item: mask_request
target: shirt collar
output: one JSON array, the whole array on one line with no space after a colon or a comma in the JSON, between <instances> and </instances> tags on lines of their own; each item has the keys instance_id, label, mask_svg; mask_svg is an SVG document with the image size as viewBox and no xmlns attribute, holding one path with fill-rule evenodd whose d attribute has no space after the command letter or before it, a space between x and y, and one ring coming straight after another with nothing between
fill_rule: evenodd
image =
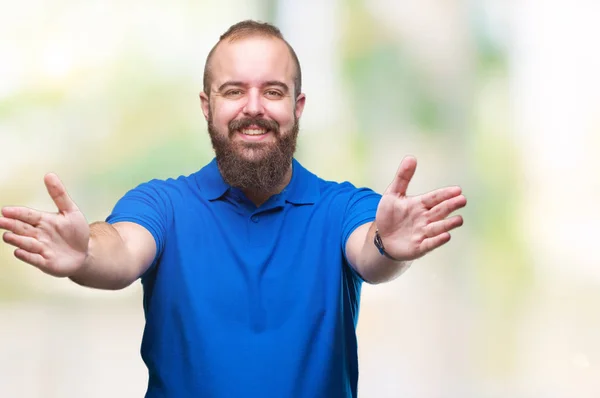
<instances>
[{"instance_id":1,"label":"shirt collar","mask_svg":"<svg viewBox=\"0 0 600 398\"><path fill-rule=\"evenodd\" d=\"M292 160L292 177L290 182L286 188L281 192L282 196L287 202L300 205L305 204L314 204L320 196L319 181L318 177L305 168L295 159Z\"/></svg>"},{"instance_id":2,"label":"shirt collar","mask_svg":"<svg viewBox=\"0 0 600 398\"><path fill-rule=\"evenodd\" d=\"M197 182L200 193L208 200L214 200L219 198L225 194L229 189L230 187L223 179L217 165L216 158L213 158L213 160L201 169L197 174Z\"/></svg>"},{"instance_id":3,"label":"shirt collar","mask_svg":"<svg viewBox=\"0 0 600 398\"><path fill-rule=\"evenodd\" d=\"M292 177L290 182L286 188L279 194L287 202L300 205L305 204L314 204L320 196L319 183L318 177L306 169L295 159L292 159ZM212 161L202 168L197 174L197 183L201 194L208 200L216 200L223 196L231 187L224 181L220 172L215 157Z\"/></svg>"}]
</instances>

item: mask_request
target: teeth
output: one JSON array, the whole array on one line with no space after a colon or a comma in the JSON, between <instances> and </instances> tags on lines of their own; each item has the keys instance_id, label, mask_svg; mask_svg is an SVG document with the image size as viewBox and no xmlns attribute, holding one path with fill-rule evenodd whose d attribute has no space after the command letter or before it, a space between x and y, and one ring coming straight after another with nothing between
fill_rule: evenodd
<instances>
[{"instance_id":1,"label":"teeth","mask_svg":"<svg viewBox=\"0 0 600 398\"><path fill-rule=\"evenodd\" d=\"M261 129L243 129L241 132L246 135L261 135L266 133L266 131Z\"/></svg>"}]
</instances>

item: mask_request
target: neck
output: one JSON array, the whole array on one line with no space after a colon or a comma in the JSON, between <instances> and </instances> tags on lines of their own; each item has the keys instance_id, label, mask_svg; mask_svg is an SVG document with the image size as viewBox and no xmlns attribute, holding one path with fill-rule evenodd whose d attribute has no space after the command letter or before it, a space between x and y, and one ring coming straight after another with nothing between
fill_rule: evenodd
<instances>
[{"instance_id":1,"label":"neck","mask_svg":"<svg viewBox=\"0 0 600 398\"><path fill-rule=\"evenodd\" d=\"M251 189L243 189L242 191L250 201L254 203L256 207L258 207L265 203L271 196L278 194L288 185L291 180L292 174L292 166L290 163L284 177L280 183L272 190L268 192L264 191L255 191Z\"/></svg>"}]
</instances>

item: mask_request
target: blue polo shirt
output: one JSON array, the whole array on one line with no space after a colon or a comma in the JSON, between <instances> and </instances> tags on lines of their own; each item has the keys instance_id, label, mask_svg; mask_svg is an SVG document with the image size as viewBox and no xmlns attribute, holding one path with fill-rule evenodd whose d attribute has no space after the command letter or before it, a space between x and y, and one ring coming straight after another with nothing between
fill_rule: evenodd
<instances>
[{"instance_id":1,"label":"blue polo shirt","mask_svg":"<svg viewBox=\"0 0 600 398\"><path fill-rule=\"evenodd\" d=\"M228 186L223 180L214 160L193 175L165 180L152 180L128 192L116 205L107 221L111 223L126 221L138 223L150 231L157 244L156 257L151 267L142 277L146 323L141 348L141 355L150 373L146 397L267 398L335 398L357 397L358 370L356 329L362 280L347 262L344 249L347 239L355 228L374 219L380 195L368 189L355 187L351 184L326 181L311 173L294 160L292 179L287 187L258 208L239 190Z\"/></svg>"}]
</instances>

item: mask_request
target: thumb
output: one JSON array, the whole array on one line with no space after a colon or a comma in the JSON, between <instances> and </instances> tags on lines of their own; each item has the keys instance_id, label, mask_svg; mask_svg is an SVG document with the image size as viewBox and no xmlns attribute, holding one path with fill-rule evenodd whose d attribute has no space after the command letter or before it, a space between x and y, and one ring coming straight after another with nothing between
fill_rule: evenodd
<instances>
[{"instance_id":1,"label":"thumb","mask_svg":"<svg viewBox=\"0 0 600 398\"><path fill-rule=\"evenodd\" d=\"M63 184L56 174L50 173L44 177L44 182L46 186L48 192L58 209L60 213L73 211L78 209L76 205L69 196Z\"/></svg>"},{"instance_id":2,"label":"thumb","mask_svg":"<svg viewBox=\"0 0 600 398\"><path fill-rule=\"evenodd\" d=\"M388 188L386 193L401 196L405 196L407 191L408 186L411 180L414 175L416 168L417 162L415 158L411 156L406 156L402 161L394 178L394 179Z\"/></svg>"}]
</instances>

